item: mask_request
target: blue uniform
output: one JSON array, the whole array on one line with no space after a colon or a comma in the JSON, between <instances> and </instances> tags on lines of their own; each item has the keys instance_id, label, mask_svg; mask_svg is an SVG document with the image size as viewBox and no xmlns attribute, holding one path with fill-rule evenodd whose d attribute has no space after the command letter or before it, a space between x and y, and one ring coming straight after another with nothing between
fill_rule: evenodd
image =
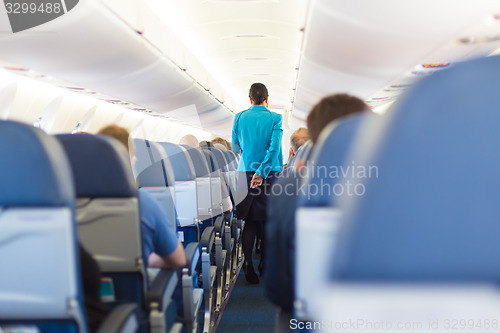
<instances>
[{"instance_id":1,"label":"blue uniform","mask_svg":"<svg viewBox=\"0 0 500 333\"><path fill-rule=\"evenodd\" d=\"M256 105L252 105L249 109L241 112L236 115L234 122L232 134L232 150L237 153L241 152L242 156L238 165L238 171L249 171L254 172L266 179L271 171L281 171L283 163L281 142L283 133L282 126L282 116L269 110L264 106Z\"/></svg>"},{"instance_id":2,"label":"blue uniform","mask_svg":"<svg viewBox=\"0 0 500 333\"><path fill-rule=\"evenodd\" d=\"M153 251L161 257L171 254L176 250L178 243L177 235L174 228L171 227L176 225L168 220L167 216L153 197L146 192L139 191L140 214L142 241L146 260Z\"/></svg>"}]
</instances>

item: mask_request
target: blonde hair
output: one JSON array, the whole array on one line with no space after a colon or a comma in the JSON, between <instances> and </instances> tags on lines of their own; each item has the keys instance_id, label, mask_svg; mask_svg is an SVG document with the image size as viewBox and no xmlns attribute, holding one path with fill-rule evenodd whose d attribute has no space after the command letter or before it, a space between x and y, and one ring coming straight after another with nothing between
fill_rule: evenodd
<instances>
[{"instance_id":1,"label":"blonde hair","mask_svg":"<svg viewBox=\"0 0 500 333\"><path fill-rule=\"evenodd\" d=\"M133 156L135 152L134 146L132 141L131 143L130 133L128 129L119 126L114 124L109 125L105 126L100 129L97 134L105 135L116 139L122 143L128 150L130 155Z\"/></svg>"},{"instance_id":2,"label":"blonde hair","mask_svg":"<svg viewBox=\"0 0 500 333\"><path fill-rule=\"evenodd\" d=\"M227 148L225 149L231 150L231 146L229 142L221 137L217 137L211 140L212 143L217 143L221 144Z\"/></svg>"}]
</instances>

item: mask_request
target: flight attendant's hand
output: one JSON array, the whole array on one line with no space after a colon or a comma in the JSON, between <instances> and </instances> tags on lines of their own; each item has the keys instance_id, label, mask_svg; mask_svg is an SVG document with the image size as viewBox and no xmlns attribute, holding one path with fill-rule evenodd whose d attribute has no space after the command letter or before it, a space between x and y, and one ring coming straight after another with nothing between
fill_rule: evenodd
<instances>
[{"instance_id":1,"label":"flight attendant's hand","mask_svg":"<svg viewBox=\"0 0 500 333\"><path fill-rule=\"evenodd\" d=\"M255 173L252 178L250 185L250 188L253 189L257 187L262 185L263 179L264 178L256 173Z\"/></svg>"}]
</instances>

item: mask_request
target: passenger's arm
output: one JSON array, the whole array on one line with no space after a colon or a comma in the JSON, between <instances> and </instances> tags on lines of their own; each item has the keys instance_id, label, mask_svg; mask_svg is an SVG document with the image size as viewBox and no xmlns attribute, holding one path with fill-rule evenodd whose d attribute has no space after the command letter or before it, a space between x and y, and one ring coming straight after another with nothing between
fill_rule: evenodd
<instances>
[{"instance_id":1,"label":"passenger's arm","mask_svg":"<svg viewBox=\"0 0 500 333\"><path fill-rule=\"evenodd\" d=\"M154 198L146 192L140 192L141 224L141 228L143 241L150 254L148 258L148 267L153 268L172 268L183 267L185 264L185 258L183 246L179 241L175 229L175 225L174 221L169 221L168 217Z\"/></svg>"},{"instance_id":2,"label":"passenger's arm","mask_svg":"<svg viewBox=\"0 0 500 333\"><path fill-rule=\"evenodd\" d=\"M236 153L241 153L241 151L242 151L238 140L237 129L237 124L239 120L240 114L237 114L234 121L232 133L232 151Z\"/></svg>"},{"instance_id":3,"label":"passenger's arm","mask_svg":"<svg viewBox=\"0 0 500 333\"><path fill-rule=\"evenodd\" d=\"M271 170L272 165L271 164L274 159L280 151L283 132L282 127L282 116L278 114L277 115L278 118L275 124L273 116L273 127L270 144L263 161L260 166L256 171L258 175L265 179L269 174Z\"/></svg>"},{"instance_id":4,"label":"passenger's arm","mask_svg":"<svg viewBox=\"0 0 500 333\"><path fill-rule=\"evenodd\" d=\"M148 259L148 267L153 268L169 269L173 269L183 267L186 265L186 260L184 250L182 243L178 241L177 247L172 253L162 257L155 253L151 253Z\"/></svg>"}]
</instances>

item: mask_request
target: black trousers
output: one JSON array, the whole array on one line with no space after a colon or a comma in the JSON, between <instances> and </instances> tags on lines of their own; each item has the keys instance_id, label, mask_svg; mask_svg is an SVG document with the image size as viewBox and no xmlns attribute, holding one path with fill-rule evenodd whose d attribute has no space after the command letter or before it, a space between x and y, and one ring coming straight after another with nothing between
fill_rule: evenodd
<instances>
[{"instance_id":1,"label":"black trousers","mask_svg":"<svg viewBox=\"0 0 500 333\"><path fill-rule=\"evenodd\" d=\"M271 188L277 179L280 172L278 171L272 171L259 187L252 189L250 187L250 182L255 172L246 172L246 186L247 194L243 199L236 207L237 213L239 218L245 221L245 227L242 236L242 246L245 259L251 267L253 249L256 236L260 234L261 240L261 261L263 261L265 254L265 250L264 246L265 242L265 224L267 213L267 205L268 199L271 193ZM237 186L245 186L245 185L240 182ZM242 181L242 176L238 178Z\"/></svg>"}]
</instances>

